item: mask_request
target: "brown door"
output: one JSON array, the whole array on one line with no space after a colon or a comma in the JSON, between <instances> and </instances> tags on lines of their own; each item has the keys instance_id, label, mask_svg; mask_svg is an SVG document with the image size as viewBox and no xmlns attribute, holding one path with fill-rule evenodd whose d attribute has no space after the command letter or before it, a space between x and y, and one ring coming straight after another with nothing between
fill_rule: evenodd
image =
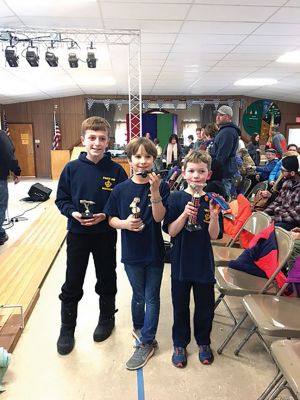
<instances>
[{"instance_id":1,"label":"brown door","mask_svg":"<svg viewBox=\"0 0 300 400\"><path fill-rule=\"evenodd\" d=\"M19 163L21 170L22 170L21 175L24 176L36 176L35 164L34 159L34 152L33 135L32 124L11 124L10 122L9 127L11 138L15 147L15 156Z\"/></svg>"}]
</instances>

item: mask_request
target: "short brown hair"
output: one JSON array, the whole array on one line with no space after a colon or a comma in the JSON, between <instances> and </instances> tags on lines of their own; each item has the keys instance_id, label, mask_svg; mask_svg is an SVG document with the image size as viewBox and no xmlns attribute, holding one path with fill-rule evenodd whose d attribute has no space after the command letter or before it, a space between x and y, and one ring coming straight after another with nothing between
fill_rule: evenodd
<instances>
[{"instance_id":1,"label":"short brown hair","mask_svg":"<svg viewBox=\"0 0 300 400\"><path fill-rule=\"evenodd\" d=\"M208 152L195 150L185 156L183 164L184 171L186 168L188 163L198 163L202 162L206 164L207 164L208 170L211 170L211 166L212 160L211 156L207 153Z\"/></svg>"},{"instance_id":2,"label":"short brown hair","mask_svg":"<svg viewBox=\"0 0 300 400\"><path fill-rule=\"evenodd\" d=\"M128 159L132 160L130 159L133 157L131 156L136 154L141 146L143 146L148 155L152 155L155 160L157 156L157 150L153 142L149 139L145 137L138 137L140 138L135 138L130 141L127 146L126 149Z\"/></svg>"},{"instance_id":3,"label":"short brown hair","mask_svg":"<svg viewBox=\"0 0 300 400\"><path fill-rule=\"evenodd\" d=\"M81 131L82 136L84 136L87 130L100 131L106 132L109 138L110 135L111 127L107 120L101 117L97 116L93 116L86 119L82 122Z\"/></svg>"}]
</instances>

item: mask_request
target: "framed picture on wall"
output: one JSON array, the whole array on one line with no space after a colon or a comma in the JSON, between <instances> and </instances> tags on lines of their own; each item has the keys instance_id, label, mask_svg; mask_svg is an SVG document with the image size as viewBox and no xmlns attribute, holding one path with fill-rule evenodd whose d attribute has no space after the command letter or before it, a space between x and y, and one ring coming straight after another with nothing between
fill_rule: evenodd
<instances>
[{"instance_id":1,"label":"framed picture on wall","mask_svg":"<svg viewBox=\"0 0 300 400\"><path fill-rule=\"evenodd\" d=\"M288 123L287 125L286 123L287 142L289 144L296 144L299 148L300 146L300 123L296 123L292 124Z\"/></svg>"}]
</instances>

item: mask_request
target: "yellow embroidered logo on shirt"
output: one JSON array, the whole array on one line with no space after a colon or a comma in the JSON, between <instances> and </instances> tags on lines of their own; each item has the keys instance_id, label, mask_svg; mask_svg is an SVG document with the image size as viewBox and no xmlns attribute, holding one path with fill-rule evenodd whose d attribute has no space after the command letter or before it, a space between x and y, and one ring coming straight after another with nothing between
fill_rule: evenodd
<instances>
[{"instance_id":1,"label":"yellow embroidered logo on shirt","mask_svg":"<svg viewBox=\"0 0 300 400\"><path fill-rule=\"evenodd\" d=\"M104 183L104 187L103 185L102 190L110 190L110 192L113 188L112 187L115 180L115 178L109 177L103 177Z\"/></svg>"}]
</instances>

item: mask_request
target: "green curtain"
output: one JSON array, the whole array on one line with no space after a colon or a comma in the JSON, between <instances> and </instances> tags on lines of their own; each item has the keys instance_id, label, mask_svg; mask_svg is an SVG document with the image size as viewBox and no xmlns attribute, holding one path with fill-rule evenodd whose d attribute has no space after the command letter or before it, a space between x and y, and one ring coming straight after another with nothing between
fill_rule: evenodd
<instances>
[{"instance_id":1,"label":"green curtain","mask_svg":"<svg viewBox=\"0 0 300 400\"><path fill-rule=\"evenodd\" d=\"M173 119L173 114L169 113L171 114L158 114L157 117L157 136L160 141L160 144L163 150L168 141L168 140L170 136L173 132L173 122L172 117Z\"/></svg>"}]
</instances>

